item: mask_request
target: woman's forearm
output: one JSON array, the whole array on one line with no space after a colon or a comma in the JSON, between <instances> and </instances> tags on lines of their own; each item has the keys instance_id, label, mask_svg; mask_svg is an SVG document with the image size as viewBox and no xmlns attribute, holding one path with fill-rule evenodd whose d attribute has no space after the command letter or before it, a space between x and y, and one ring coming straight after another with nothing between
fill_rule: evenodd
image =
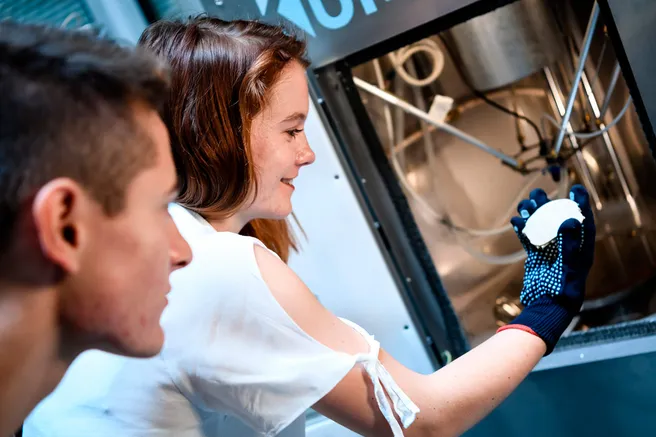
<instances>
[{"instance_id":1,"label":"woman's forearm","mask_svg":"<svg viewBox=\"0 0 656 437\"><path fill-rule=\"evenodd\" d=\"M445 437L458 436L470 428L488 414L508 396L530 372L543 356L546 350L545 344L540 338L520 330L511 329L499 333L471 351L433 374L425 377L424 383L416 389L422 392L416 397L421 411L415 424L408 429L407 436L434 436Z\"/></svg>"}]
</instances>

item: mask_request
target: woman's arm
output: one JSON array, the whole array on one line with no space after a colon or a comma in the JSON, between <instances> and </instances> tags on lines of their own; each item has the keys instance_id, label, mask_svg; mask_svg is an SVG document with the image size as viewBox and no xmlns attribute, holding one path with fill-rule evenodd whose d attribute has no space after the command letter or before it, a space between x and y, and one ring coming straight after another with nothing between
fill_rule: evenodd
<instances>
[{"instance_id":1,"label":"woman's arm","mask_svg":"<svg viewBox=\"0 0 656 437\"><path fill-rule=\"evenodd\" d=\"M543 190L534 190L529 199L522 201L517 208L521 217L513 218L512 223L528 255L524 288L520 296L525 309L516 320L483 344L431 375L420 375L406 368L382 350L378 358L400 387L421 410L415 423L404 433L408 436L457 436L469 429L502 402L528 374L545 353L550 353L558 339L583 303L586 278L593 261L595 234L594 220L587 193L582 186L574 186L569 197L577 202L585 218L582 224L574 218L561 224L558 235L551 248L536 248L521 234L527 218L549 200ZM285 264L262 248L256 247L256 258L263 277L273 295L288 314L303 330L319 342L334 350L354 354L368 351L368 344L362 336L325 309L303 283ZM330 392L315 405L316 410L358 433L368 436L392 435L388 423L380 412L373 394L373 385L363 369L356 367Z\"/></svg>"},{"instance_id":2,"label":"woman's arm","mask_svg":"<svg viewBox=\"0 0 656 437\"><path fill-rule=\"evenodd\" d=\"M438 436L445 437L459 435L476 423L503 401L527 375L545 353L545 343L537 336L518 330L509 330L500 333L470 352L432 375L421 375L406 368L383 350L378 358L397 383L421 409L416 422L404 433L408 436ZM262 274L273 295L290 316L302 329L319 342L335 350L354 354L368 351L368 345L362 336L323 307L296 274L281 261L264 249L255 247L256 258ZM373 396L372 382L360 367L356 367L327 395L314 406L317 411L354 431L367 436L391 435L390 427L380 412Z\"/></svg>"}]
</instances>

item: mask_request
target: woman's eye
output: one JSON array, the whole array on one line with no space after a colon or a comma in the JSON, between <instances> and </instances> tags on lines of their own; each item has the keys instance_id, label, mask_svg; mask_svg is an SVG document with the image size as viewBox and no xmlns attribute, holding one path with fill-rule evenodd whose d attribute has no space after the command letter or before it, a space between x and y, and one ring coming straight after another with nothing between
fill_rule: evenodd
<instances>
[{"instance_id":1,"label":"woman's eye","mask_svg":"<svg viewBox=\"0 0 656 437\"><path fill-rule=\"evenodd\" d=\"M293 138L295 138L299 133L303 132L303 129L293 129L286 132Z\"/></svg>"}]
</instances>

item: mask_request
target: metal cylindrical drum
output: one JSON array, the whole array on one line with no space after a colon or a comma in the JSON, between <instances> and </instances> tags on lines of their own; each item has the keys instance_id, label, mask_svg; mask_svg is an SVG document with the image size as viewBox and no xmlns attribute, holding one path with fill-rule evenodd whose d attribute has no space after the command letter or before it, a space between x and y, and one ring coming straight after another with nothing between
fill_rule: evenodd
<instances>
[{"instance_id":1,"label":"metal cylindrical drum","mask_svg":"<svg viewBox=\"0 0 656 437\"><path fill-rule=\"evenodd\" d=\"M456 47L465 72L475 88L483 91L501 87L521 79L556 61L563 52L562 37L545 0L521 0L481 16L474 18L451 29L450 34Z\"/></svg>"}]
</instances>

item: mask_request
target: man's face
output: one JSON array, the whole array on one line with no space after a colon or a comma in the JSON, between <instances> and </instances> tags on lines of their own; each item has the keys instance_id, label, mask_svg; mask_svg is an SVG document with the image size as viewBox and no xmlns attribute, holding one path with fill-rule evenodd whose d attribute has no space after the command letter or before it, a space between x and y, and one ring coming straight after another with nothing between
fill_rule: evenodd
<instances>
[{"instance_id":1,"label":"man's face","mask_svg":"<svg viewBox=\"0 0 656 437\"><path fill-rule=\"evenodd\" d=\"M67 284L66 298L62 309L67 321L84 342L90 342L100 348L125 355L143 357L156 355L163 345L164 337L159 321L167 302L166 296L170 289L169 273L191 262L190 248L179 233L166 207L175 198L177 182L167 130L155 111L139 107L136 111L136 121L151 138L157 150L156 164L139 173L128 186L123 210L114 217L107 217L98 204L89 221L84 256L77 274Z\"/></svg>"}]
</instances>

